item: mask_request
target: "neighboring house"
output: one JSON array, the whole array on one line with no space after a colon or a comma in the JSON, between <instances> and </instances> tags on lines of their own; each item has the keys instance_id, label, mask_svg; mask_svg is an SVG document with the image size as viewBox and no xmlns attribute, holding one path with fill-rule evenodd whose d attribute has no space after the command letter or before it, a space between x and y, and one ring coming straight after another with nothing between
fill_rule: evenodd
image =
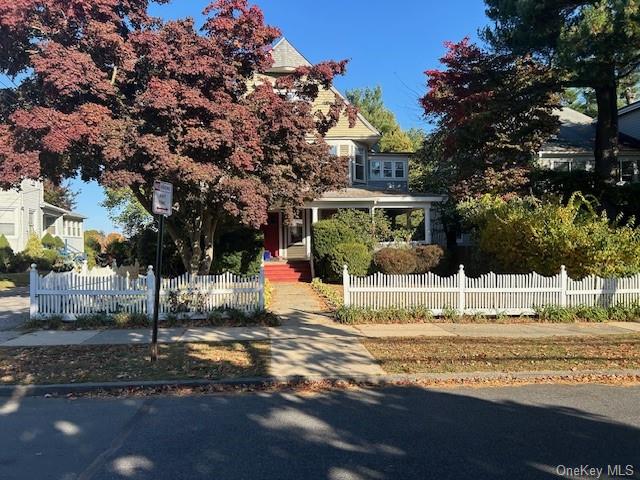
<instances>
[{"instance_id":1,"label":"neighboring house","mask_svg":"<svg viewBox=\"0 0 640 480\"><path fill-rule=\"evenodd\" d=\"M554 112L560 119L560 127L558 134L546 143L538 154L540 166L558 171L593 170L595 166L594 150L595 136L595 119L572 109L566 107ZM640 182L639 168L640 164L640 101L619 110L619 160L621 168L621 180L625 182Z\"/></svg>"},{"instance_id":2,"label":"neighboring house","mask_svg":"<svg viewBox=\"0 0 640 480\"><path fill-rule=\"evenodd\" d=\"M15 253L24 250L31 232L35 232L39 237L43 237L47 232L62 239L70 252L75 253L84 252L84 216L50 204L45 202L43 186L41 182L30 180L23 180L19 189L5 190L0 190L0 233L6 237Z\"/></svg>"},{"instance_id":3,"label":"neighboring house","mask_svg":"<svg viewBox=\"0 0 640 480\"><path fill-rule=\"evenodd\" d=\"M351 127L345 114L324 138L335 154L349 158L348 188L329 192L314 200L306 203L300 215L291 226L285 224L281 213L276 207L269 213L268 224L263 227L266 248L274 258L293 260L309 260L311 256L311 226L317 221L328 217L341 208L361 209L373 213L375 209L390 209L406 211L419 209L425 212L423 243L433 243L433 217L432 204L443 201L443 196L409 191L409 153L372 153L372 147L381 139L381 133L368 122L362 115L358 114L355 126ZM272 49L274 63L268 74L274 77L292 72L298 67L312 65L283 37ZM345 99L334 87L320 91L315 107L326 110L338 95Z\"/></svg>"}]
</instances>

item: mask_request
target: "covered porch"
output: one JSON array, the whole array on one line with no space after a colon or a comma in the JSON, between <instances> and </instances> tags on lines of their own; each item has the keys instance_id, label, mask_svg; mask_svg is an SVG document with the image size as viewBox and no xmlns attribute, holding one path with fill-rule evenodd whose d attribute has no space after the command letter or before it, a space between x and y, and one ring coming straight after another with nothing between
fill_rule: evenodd
<instances>
[{"instance_id":1,"label":"covered porch","mask_svg":"<svg viewBox=\"0 0 640 480\"><path fill-rule=\"evenodd\" d=\"M290 225L285 224L282 213L278 211L270 211L267 225L263 226L265 241L265 249L272 259L291 260L310 260L312 256L312 227L317 221L329 218L341 209L354 209L368 212L373 217L378 209L393 214L394 218L399 215L406 224L407 229L411 228L412 212L421 211L423 220L420 234L411 243L424 244L432 244L434 240L433 223L434 225L433 203L441 202L443 198L439 196L432 196L387 194L389 195L367 198L324 198L308 203L301 211L299 217Z\"/></svg>"}]
</instances>

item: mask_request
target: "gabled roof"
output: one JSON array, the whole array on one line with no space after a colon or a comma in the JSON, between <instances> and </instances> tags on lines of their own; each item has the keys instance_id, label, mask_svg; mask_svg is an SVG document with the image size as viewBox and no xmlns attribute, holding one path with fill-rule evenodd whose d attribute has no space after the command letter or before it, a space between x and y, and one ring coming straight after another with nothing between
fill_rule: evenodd
<instances>
[{"instance_id":1,"label":"gabled roof","mask_svg":"<svg viewBox=\"0 0 640 480\"><path fill-rule=\"evenodd\" d=\"M542 146L541 152L546 153L579 153L592 154L594 150L596 129L596 119L568 107L564 107L560 109L554 110L553 114L559 118L560 126L558 133ZM639 141L621 132L619 134L619 146L621 150L636 150L640 145Z\"/></svg>"},{"instance_id":2,"label":"gabled roof","mask_svg":"<svg viewBox=\"0 0 640 480\"><path fill-rule=\"evenodd\" d=\"M68 210L54 205L47 202L43 202L40 207L63 216L71 217L81 219L86 219L87 217L79 213Z\"/></svg>"},{"instance_id":3,"label":"gabled roof","mask_svg":"<svg viewBox=\"0 0 640 480\"><path fill-rule=\"evenodd\" d=\"M289 72L294 70L299 67L312 65L284 36L273 45L271 52L271 55L274 61L273 66L268 70L271 72Z\"/></svg>"},{"instance_id":4,"label":"gabled roof","mask_svg":"<svg viewBox=\"0 0 640 480\"><path fill-rule=\"evenodd\" d=\"M267 73L286 73L291 72L300 67L313 65L309 60L307 60L285 37L281 37L272 47L271 53L274 63ZM373 137L380 137L383 135L358 111L358 120L364 124L371 132ZM333 86L329 89L347 103L349 103L347 98Z\"/></svg>"}]
</instances>

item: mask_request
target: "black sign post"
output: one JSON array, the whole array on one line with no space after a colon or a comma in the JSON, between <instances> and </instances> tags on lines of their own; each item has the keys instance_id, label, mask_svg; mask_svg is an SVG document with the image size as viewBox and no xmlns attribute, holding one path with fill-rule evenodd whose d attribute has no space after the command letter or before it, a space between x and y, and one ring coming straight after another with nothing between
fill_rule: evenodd
<instances>
[{"instance_id":1,"label":"black sign post","mask_svg":"<svg viewBox=\"0 0 640 480\"><path fill-rule=\"evenodd\" d=\"M153 318L151 352L151 362L156 362L158 355L158 327L161 285L162 279L162 255L165 218L172 213L173 186L169 183L160 181L155 181L153 187L152 212L157 215L158 223L158 236L156 253L154 295Z\"/></svg>"},{"instance_id":2,"label":"black sign post","mask_svg":"<svg viewBox=\"0 0 640 480\"><path fill-rule=\"evenodd\" d=\"M155 268L155 284L153 318L151 353L151 362L156 362L158 354L158 347L157 343L158 333L159 306L161 282L163 240L164 232L164 227L165 215L158 215L158 233Z\"/></svg>"}]
</instances>

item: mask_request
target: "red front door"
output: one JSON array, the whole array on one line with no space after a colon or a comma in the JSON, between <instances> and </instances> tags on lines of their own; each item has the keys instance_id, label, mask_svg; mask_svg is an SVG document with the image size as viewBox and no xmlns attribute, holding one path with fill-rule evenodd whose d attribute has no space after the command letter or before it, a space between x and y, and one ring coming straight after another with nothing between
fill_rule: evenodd
<instances>
[{"instance_id":1,"label":"red front door","mask_svg":"<svg viewBox=\"0 0 640 480\"><path fill-rule=\"evenodd\" d=\"M263 225L261 228L264 234L264 248L271 253L272 257L279 257L279 233L280 229L279 220L279 214L276 212L270 212L268 215L268 221L267 225Z\"/></svg>"}]
</instances>

